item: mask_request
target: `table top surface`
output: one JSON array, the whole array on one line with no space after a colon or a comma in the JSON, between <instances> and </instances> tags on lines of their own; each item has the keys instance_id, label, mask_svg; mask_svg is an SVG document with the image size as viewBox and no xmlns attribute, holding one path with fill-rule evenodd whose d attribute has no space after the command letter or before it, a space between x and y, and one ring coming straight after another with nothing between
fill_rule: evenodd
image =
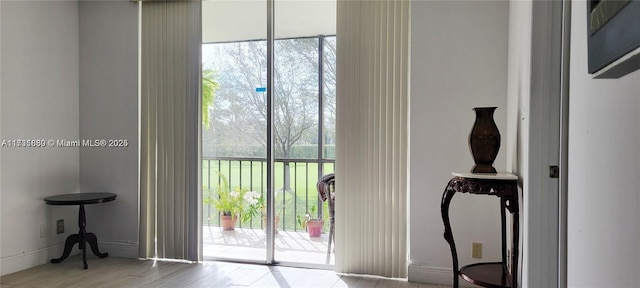
<instances>
[{"instance_id":1,"label":"table top surface","mask_svg":"<svg viewBox=\"0 0 640 288\"><path fill-rule=\"evenodd\" d=\"M64 194L51 196L44 198L45 204L54 205L73 205L90 204L94 204L108 202L112 201L116 199L117 195L113 193L101 192L93 192L89 193L78 193Z\"/></svg>"},{"instance_id":2,"label":"table top surface","mask_svg":"<svg viewBox=\"0 0 640 288\"><path fill-rule=\"evenodd\" d=\"M488 173L481 173L461 172L452 172L452 175L457 177L473 179L477 179L498 180L518 180L518 176L512 173L504 172L499 172L494 174Z\"/></svg>"}]
</instances>

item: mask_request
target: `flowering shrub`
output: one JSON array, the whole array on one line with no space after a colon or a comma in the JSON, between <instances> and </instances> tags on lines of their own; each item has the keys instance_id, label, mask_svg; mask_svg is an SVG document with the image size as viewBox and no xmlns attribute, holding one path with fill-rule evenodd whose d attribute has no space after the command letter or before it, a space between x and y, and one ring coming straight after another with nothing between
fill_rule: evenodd
<instances>
[{"instance_id":1,"label":"flowering shrub","mask_svg":"<svg viewBox=\"0 0 640 288\"><path fill-rule=\"evenodd\" d=\"M245 212L242 216L242 221L245 222L250 221L254 217L261 215L266 215L266 201L265 196L261 193L254 191L248 191L243 196L245 201L249 204L245 210ZM277 190L275 196L276 210L276 214L279 216L286 205L289 201L284 193L282 194ZM285 197L284 199L281 197Z\"/></svg>"},{"instance_id":2,"label":"flowering shrub","mask_svg":"<svg viewBox=\"0 0 640 288\"><path fill-rule=\"evenodd\" d=\"M265 200L262 194L258 192L254 191L248 191L243 195L244 200L249 204L246 211L242 216L242 221L246 222L251 220L252 218L257 216L264 212L265 212Z\"/></svg>"},{"instance_id":3,"label":"flowering shrub","mask_svg":"<svg viewBox=\"0 0 640 288\"><path fill-rule=\"evenodd\" d=\"M224 215L229 216L239 215L243 213L244 208L243 197L246 193L246 189L236 188L233 190L230 189L227 178L223 175L220 174L220 178L222 181L222 183L217 185L218 197L211 200L213 201L214 207Z\"/></svg>"},{"instance_id":4,"label":"flowering shrub","mask_svg":"<svg viewBox=\"0 0 640 288\"><path fill-rule=\"evenodd\" d=\"M265 194L255 191L247 191L247 189L240 188L230 189L228 181L226 177L219 173L221 183L217 185L216 194L206 189L205 196L203 200L204 204L213 204L215 208L225 216L229 216L240 215L242 222L250 222L252 218L261 216L266 214L266 203ZM291 199L287 199L286 195L280 193L276 191L275 200L278 216L285 205Z\"/></svg>"}]
</instances>

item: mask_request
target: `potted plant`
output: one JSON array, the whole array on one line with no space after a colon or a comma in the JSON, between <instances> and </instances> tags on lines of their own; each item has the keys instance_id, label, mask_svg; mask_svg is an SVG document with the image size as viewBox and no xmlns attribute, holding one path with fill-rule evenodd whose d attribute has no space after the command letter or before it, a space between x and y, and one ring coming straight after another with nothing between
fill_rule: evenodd
<instances>
[{"instance_id":1,"label":"potted plant","mask_svg":"<svg viewBox=\"0 0 640 288\"><path fill-rule=\"evenodd\" d=\"M324 225L324 220L319 218L313 218L312 215L316 215L316 207L315 205L311 207L310 211L303 216L301 215L297 215L297 220L298 224L304 228L306 228L308 232L310 237L321 237L322 229Z\"/></svg>"},{"instance_id":2,"label":"potted plant","mask_svg":"<svg viewBox=\"0 0 640 288\"><path fill-rule=\"evenodd\" d=\"M242 216L242 222L246 222L250 221L253 217L255 217L259 215L265 211L265 200L264 196L260 193L255 191L248 191L243 196L244 200L248 202L249 204L245 212Z\"/></svg>"},{"instance_id":3,"label":"potted plant","mask_svg":"<svg viewBox=\"0 0 640 288\"><path fill-rule=\"evenodd\" d=\"M221 225L224 230L234 230L237 222L238 216L242 214L244 206L243 197L246 191L238 187L238 188L231 190L229 186L227 178L223 175L220 175L221 183L217 185L218 197L212 199L215 208L222 213L221 218Z\"/></svg>"},{"instance_id":4,"label":"potted plant","mask_svg":"<svg viewBox=\"0 0 640 288\"><path fill-rule=\"evenodd\" d=\"M251 221L252 218L262 215L263 223L266 228L266 203L264 195L258 192L254 191L249 191L244 194L244 198L249 204L245 210L245 212L242 216L242 221L245 222ZM279 220L283 207L280 207L280 209L276 209L275 222L277 228ZM280 203L282 202L276 199L276 203ZM276 198L278 198L278 192L276 192ZM276 228L276 233L278 232Z\"/></svg>"}]
</instances>

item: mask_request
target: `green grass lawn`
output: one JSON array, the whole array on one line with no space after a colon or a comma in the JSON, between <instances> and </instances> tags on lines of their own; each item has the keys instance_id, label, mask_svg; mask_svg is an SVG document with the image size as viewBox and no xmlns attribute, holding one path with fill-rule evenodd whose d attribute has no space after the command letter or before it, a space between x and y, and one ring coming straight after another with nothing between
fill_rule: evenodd
<instances>
[{"instance_id":1,"label":"green grass lawn","mask_svg":"<svg viewBox=\"0 0 640 288\"><path fill-rule=\"evenodd\" d=\"M280 217L279 229L292 230L304 230L296 222L296 215L303 215L310 211L312 206L318 206L318 194L316 188L316 184L318 177L318 163L290 163L289 168L289 189L283 192L285 179L284 174L284 163L276 161L275 166L276 212ZM247 161L203 160L202 177L203 197L217 197L212 192L221 181L219 175L223 174L227 178L232 189L237 187L258 192L266 193L266 164L262 161ZM212 205L204 204L203 210L204 224L219 225L218 213ZM262 219L255 219L245 223L238 223L242 227L262 228ZM323 174L334 172L334 163L325 163ZM328 217L327 203L322 203L325 217ZM328 227L328 220L324 227Z\"/></svg>"}]
</instances>

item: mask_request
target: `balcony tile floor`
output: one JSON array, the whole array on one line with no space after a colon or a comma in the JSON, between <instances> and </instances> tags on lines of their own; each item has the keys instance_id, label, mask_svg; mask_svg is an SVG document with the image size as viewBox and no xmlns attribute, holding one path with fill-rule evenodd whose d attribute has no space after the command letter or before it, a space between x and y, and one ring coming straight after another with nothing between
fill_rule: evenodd
<instances>
[{"instance_id":1,"label":"balcony tile floor","mask_svg":"<svg viewBox=\"0 0 640 288\"><path fill-rule=\"evenodd\" d=\"M231 231L224 231L222 228L214 226L203 226L203 254L205 259L221 258L226 259L250 260L263 261L266 257L266 234L264 230L260 229L238 228ZM327 263L328 233L324 233L319 237L309 237L308 233L304 231L278 231L275 238L275 260L280 261L327 265L325 264L334 265L334 257L333 250Z\"/></svg>"}]
</instances>

